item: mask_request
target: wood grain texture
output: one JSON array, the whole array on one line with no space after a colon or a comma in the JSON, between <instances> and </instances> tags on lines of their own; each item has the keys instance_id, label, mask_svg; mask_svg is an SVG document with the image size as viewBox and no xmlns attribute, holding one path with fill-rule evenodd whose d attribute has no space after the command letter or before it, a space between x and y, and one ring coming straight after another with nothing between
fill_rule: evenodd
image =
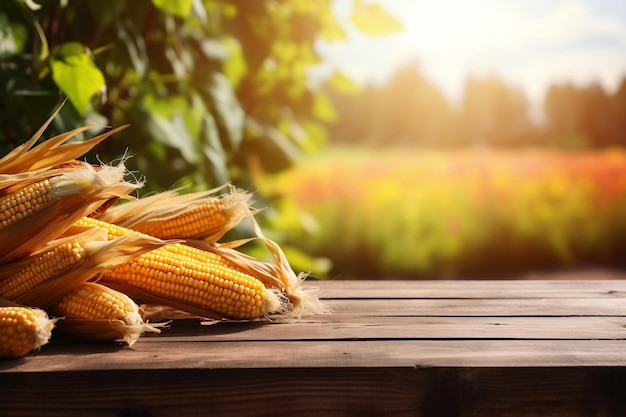
<instances>
[{"instance_id":1,"label":"wood grain texture","mask_svg":"<svg viewBox=\"0 0 626 417\"><path fill-rule=\"evenodd\" d=\"M475 299L377 299L373 302L366 302L362 299L344 299L338 300L332 299L326 300L326 304L332 309L334 314L353 314L365 317L377 317L384 316L397 317L401 316L448 317L462 316L469 317L487 317L491 316L508 317L531 317L604 316L621 316L626 317L626 301L622 298L607 297L603 298L544 298L504 299L479 298Z\"/></svg>"},{"instance_id":2,"label":"wood grain texture","mask_svg":"<svg viewBox=\"0 0 626 417\"><path fill-rule=\"evenodd\" d=\"M626 416L626 280L463 281L311 282L334 312L328 315L311 316L296 322L225 322L206 326L195 320L178 321L158 335L145 335L131 349L119 343L85 343L56 335L49 345L20 359L0 361L0 416L259 416L441 416L445 417L504 416Z\"/></svg>"},{"instance_id":3,"label":"wood grain texture","mask_svg":"<svg viewBox=\"0 0 626 417\"><path fill-rule=\"evenodd\" d=\"M490 280L480 281L476 280L454 281L445 280L437 281L345 281L331 280L322 282L314 282L307 284L311 287L318 288L320 297L330 299L360 299L364 298L375 299L464 299L479 298L502 299L547 298L566 298L570 299L589 298L626 298L626 280L548 280L504 281Z\"/></svg>"},{"instance_id":4,"label":"wood grain texture","mask_svg":"<svg viewBox=\"0 0 626 417\"><path fill-rule=\"evenodd\" d=\"M3 405L0 411L1 416L24 417L42 416L55 417L95 416L100 417L127 416L268 416L439 416L443 417L506 416L623 416L626 369L578 367L540 368L507 367L503 368L325 368L284 369L278 374L272 369L242 369L214 370L205 368L133 372L129 370L102 371L97 373L59 372L43 378L37 373L14 374L2 380Z\"/></svg>"},{"instance_id":5,"label":"wood grain texture","mask_svg":"<svg viewBox=\"0 0 626 417\"><path fill-rule=\"evenodd\" d=\"M557 339L570 340L593 339L617 340L626 338L626 317L406 317L366 317L344 314L305 319L299 322L258 324L238 323L224 323L207 327L203 329L181 329L175 332L163 332L158 338L169 338L169 342L182 341L275 341L288 340L299 341L358 340L421 340L438 339L457 340L480 339L536 339L540 340Z\"/></svg>"},{"instance_id":6,"label":"wood grain texture","mask_svg":"<svg viewBox=\"0 0 626 417\"><path fill-rule=\"evenodd\" d=\"M3 391L7 398L3 403L0 414L16 417L40 415L66 417L90 415L103 416L187 416L191 415L258 416L302 416L316 415L401 416L416 415L428 391L433 372L428 370L417 373L407 369L371 369L337 368L331 372L321 369L285 369L279 375L268 369L240 370L213 370L209 369L130 372L124 371L101 372L97 374L57 373L50 380L40 381L35 374L22 374L12 378L12 384ZM45 403L39 401L43 392L50 395ZM92 401L76 401L76 394ZM377 396L370 395L373 388L378 392ZM33 390L34 383L39 387Z\"/></svg>"},{"instance_id":7,"label":"wood grain texture","mask_svg":"<svg viewBox=\"0 0 626 417\"><path fill-rule=\"evenodd\" d=\"M205 369L247 369L270 368L278 370L292 368L334 368L347 367L370 368L471 367L566 367L575 365L589 367L626 367L626 340L461 340L452 342L448 340L414 340L270 341L199 341L194 336L188 339L181 337L176 341L166 341L156 338L145 338L131 348L118 344L102 344L74 343L70 346L58 343L44 347L38 354L17 360L0 362L0 376L17 373L43 373L124 370Z\"/></svg>"}]
</instances>

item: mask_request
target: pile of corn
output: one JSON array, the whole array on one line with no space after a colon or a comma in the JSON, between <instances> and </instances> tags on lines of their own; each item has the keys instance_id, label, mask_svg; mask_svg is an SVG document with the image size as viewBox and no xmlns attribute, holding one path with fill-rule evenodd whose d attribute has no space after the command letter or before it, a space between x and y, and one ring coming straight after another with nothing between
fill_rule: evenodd
<instances>
[{"instance_id":1,"label":"pile of corn","mask_svg":"<svg viewBox=\"0 0 626 417\"><path fill-rule=\"evenodd\" d=\"M227 186L205 192L183 194L176 191L168 191L141 198L130 196L143 184L124 178L129 175L122 162L116 166L88 164L77 159L124 126L83 142L67 143L69 139L92 126L75 129L34 146L56 114L58 109L32 138L0 159L0 357L22 356L48 342L54 331L92 340L122 340L131 345L145 332L160 332L160 324L150 324L151 320L168 320L190 316L216 320L241 320L298 318L305 314L326 312L315 293L300 287L305 276L294 274L279 245L264 237L255 220L248 193ZM253 223L255 238L264 241L274 262L259 261L237 250L246 241L218 242L230 230L247 218Z\"/></svg>"}]
</instances>

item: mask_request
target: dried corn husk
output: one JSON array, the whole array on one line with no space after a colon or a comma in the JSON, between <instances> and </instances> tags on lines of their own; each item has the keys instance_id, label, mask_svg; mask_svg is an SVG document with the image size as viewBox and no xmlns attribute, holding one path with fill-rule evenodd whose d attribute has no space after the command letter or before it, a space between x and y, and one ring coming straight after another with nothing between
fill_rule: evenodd
<instances>
[{"instance_id":1,"label":"dried corn husk","mask_svg":"<svg viewBox=\"0 0 626 417\"><path fill-rule=\"evenodd\" d=\"M141 234L132 234L109 241L105 231L98 229L93 229L76 236L65 237L50 243L39 249L39 251L45 250L47 246L74 239L79 239L84 241L86 256L85 260L74 268L70 268L56 275L16 298L11 300L20 304L45 308L52 302L62 296L82 282L87 281L96 277L103 272L129 261L144 253L166 244L164 241ZM3 265L2 274L9 274L17 269L23 261Z\"/></svg>"},{"instance_id":2,"label":"dried corn husk","mask_svg":"<svg viewBox=\"0 0 626 417\"><path fill-rule=\"evenodd\" d=\"M95 282L86 282L78 285L74 290L52 304L47 308L51 313L65 317L58 325L59 332L85 339L104 341L121 340L132 346L144 332L159 333L163 324L152 325L145 322L140 313L138 305L127 295Z\"/></svg>"},{"instance_id":3,"label":"dried corn husk","mask_svg":"<svg viewBox=\"0 0 626 417\"><path fill-rule=\"evenodd\" d=\"M178 191L172 190L158 193L111 207L98 217L98 219L149 234L162 223L181 216L210 201L219 200L224 206L221 214L225 217L225 223L214 227L204 229L198 228L192 235L184 236L176 236L172 238L190 238L216 242L240 223L244 219L254 212L250 205L251 194L235 187L230 187L229 192L218 195L217 193L226 187L222 186L205 192L201 192L182 194Z\"/></svg>"},{"instance_id":4,"label":"dried corn husk","mask_svg":"<svg viewBox=\"0 0 626 417\"><path fill-rule=\"evenodd\" d=\"M79 133L99 125L89 124L59 135L47 140L33 148L45 130L63 106L62 103L50 117L30 139L0 159L0 174L23 174L31 171L44 170L73 160L81 156L90 150L96 145L115 133L125 129L128 125L122 126L106 132L98 136L85 141L66 144L64 143ZM0 184L6 180L6 175L0 177Z\"/></svg>"},{"instance_id":5,"label":"dried corn husk","mask_svg":"<svg viewBox=\"0 0 626 417\"><path fill-rule=\"evenodd\" d=\"M143 185L123 180L127 172L123 164L116 166L104 166L97 169L88 164L76 163L66 167L51 171L60 174L49 178L54 182L53 193L53 200L44 208L22 219L3 228L0 237L0 264L15 260L32 252L45 243L58 237L78 219L87 215L111 198L127 197L129 193ZM5 189L2 194L17 192L20 188L19 183ZM24 184L25 187L31 184Z\"/></svg>"}]
</instances>

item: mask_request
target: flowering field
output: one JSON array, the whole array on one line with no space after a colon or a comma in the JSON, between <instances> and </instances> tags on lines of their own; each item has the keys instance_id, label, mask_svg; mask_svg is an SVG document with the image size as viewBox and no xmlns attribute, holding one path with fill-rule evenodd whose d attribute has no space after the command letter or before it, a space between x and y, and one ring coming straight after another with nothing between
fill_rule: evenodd
<instances>
[{"instance_id":1,"label":"flowering field","mask_svg":"<svg viewBox=\"0 0 626 417\"><path fill-rule=\"evenodd\" d=\"M302 163L279 177L263 179L260 186L261 192L288 196L287 202L309 214L315 221L315 226L307 229L292 227L294 221L285 221L283 230L289 243L312 255L328 258L332 263L329 276L340 278L448 278L505 274L553 268L588 266L619 266L626 248L626 151L614 150L592 153L561 153L541 151L496 152L483 150L445 152L441 151L373 151L349 149L335 149Z\"/></svg>"}]
</instances>

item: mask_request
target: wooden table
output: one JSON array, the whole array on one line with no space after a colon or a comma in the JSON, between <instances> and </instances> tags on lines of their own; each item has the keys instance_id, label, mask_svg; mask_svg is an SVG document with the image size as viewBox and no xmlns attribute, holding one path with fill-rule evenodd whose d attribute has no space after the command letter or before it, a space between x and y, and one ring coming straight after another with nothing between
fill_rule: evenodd
<instances>
[{"instance_id":1,"label":"wooden table","mask_svg":"<svg viewBox=\"0 0 626 417\"><path fill-rule=\"evenodd\" d=\"M253 323L233 322L204 326L195 321L180 321L158 335L143 336L131 349L116 343L83 343L60 338L24 358L0 362L0 415L11 416L264 416L626 416L626 280L536 281L344 281L312 282L334 312L291 323Z\"/></svg>"}]
</instances>

